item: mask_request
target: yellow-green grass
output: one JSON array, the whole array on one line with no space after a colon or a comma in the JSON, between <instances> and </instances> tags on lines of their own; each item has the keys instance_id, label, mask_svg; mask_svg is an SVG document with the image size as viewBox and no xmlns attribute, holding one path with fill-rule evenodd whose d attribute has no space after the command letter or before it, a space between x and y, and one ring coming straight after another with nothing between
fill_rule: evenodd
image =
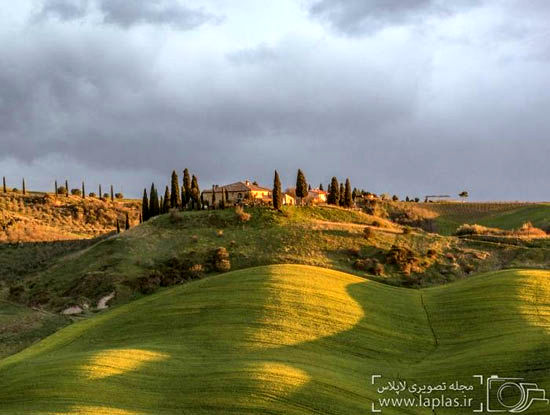
<instances>
[{"instance_id":1,"label":"yellow-green grass","mask_svg":"<svg viewBox=\"0 0 550 415\"><path fill-rule=\"evenodd\" d=\"M392 287L340 272L300 265L272 265L233 272L168 289L68 327L23 352L0 361L0 413L13 415L78 414L155 414L366 414L379 396L371 381L371 375L380 374L386 379L398 378L417 383L435 383L457 381L473 385L475 374L525 377L529 381L550 389L550 271L505 271L482 275L443 287L415 290ZM398 414L409 413L432 414L430 409L387 408L383 413ZM548 413L548 406L535 406L528 414ZM447 412L437 408L436 413L471 413L470 409ZM473 394L476 399L482 399L483 390L477 387Z\"/></svg>"}]
</instances>

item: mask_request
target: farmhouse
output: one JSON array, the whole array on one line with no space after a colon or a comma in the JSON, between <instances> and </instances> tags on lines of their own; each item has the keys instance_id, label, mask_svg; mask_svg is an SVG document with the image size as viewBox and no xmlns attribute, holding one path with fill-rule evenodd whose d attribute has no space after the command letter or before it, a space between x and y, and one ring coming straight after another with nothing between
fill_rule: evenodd
<instances>
[{"instance_id":1,"label":"farmhouse","mask_svg":"<svg viewBox=\"0 0 550 415\"><path fill-rule=\"evenodd\" d=\"M202 198L211 205L214 203L218 204L222 200L222 196L227 203L233 204L240 203L246 200L249 201L263 201L267 203L270 203L272 199L271 190L250 182L247 180L220 186L215 184L211 189L202 192Z\"/></svg>"},{"instance_id":2,"label":"farmhouse","mask_svg":"<svg viewBox=\"0 0 550 415\"><path fill-rule=\"evenodd\" d=\"M312 189L308 191L308 196L306 197L306 201L310 201L313 203L326 203L327 199L327 192L322 190L316 189Z\"/></svg>"}]
</instances>

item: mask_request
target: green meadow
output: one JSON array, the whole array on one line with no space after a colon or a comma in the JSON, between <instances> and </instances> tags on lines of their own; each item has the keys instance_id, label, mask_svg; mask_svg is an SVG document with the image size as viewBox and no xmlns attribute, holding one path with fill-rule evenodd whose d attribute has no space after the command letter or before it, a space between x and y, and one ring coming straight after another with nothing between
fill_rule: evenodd
<instances>
[{"instance_id":1,"label":"green meadow","mask_svg":"<svg viewBox=\"0 0 550 415\"><path fill-rule=\"evenodd\" d=\"M521 377L550 389L550 272L534 270L511 270L482 274L444 286L415 290L389 286L341 272L303 265L272 265L231 272L167 289L67 327L24 351L0 361L0 413L13 415L90 414L313 414L366 414L379 396L375 386L371 385L371 376L378 373L385 379L403 379L410 383L471 382L473 374ZM431 414L431 408L385 408L384 413ZM548 406L532 406L529 414L547 414ZM474 399L483 399L483 390L472 391ZM467 412L436 409L437 414Z\"/></svg>"}]
</instances>

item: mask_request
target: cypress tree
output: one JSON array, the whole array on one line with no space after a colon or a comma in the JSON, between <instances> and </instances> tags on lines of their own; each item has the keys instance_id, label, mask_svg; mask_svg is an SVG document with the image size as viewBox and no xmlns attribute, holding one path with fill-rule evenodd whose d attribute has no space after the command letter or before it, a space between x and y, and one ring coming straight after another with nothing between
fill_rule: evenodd
<instances>
[{"instance_id":1,"label":"cypress tree","mask_svg":"<svg viewBox=\"0 0 550 415\"><path fill-rule=\"evenodd\" d=\"M308 194L308 185L305 176L301 170L302 169L298 169L296 185L296 195L300 200L300 204L302 204L302 199L306 197Z\"/></svg>"},{"instance_id":2,"label":"cypress tree","mask_svg":"<svg viewBox=\"0 0 550 415\"><path fill-rule=\"evenodd\" d=\"M117 217L116 224L116 231L118 235L120 232L120 227L119 220Z\"/></svg>"},{"instance_id":3,"label":"cypress tree","mask_svg":"<svg viewBox=\"0 0 550 415\"><path fill-rule=\"evenodd\" d=\"M342 183L340 183L339 196L339 200L338 204L341 206L344 206L345 202L345 195L344 184Z\"/></svg>"},{"instance_id":4,"label":"cypress tree","mask_svg":"<svg viewBox=\"0 0 550 415\"><path fill-rule=\"evenodd\" d=\"M99 185L99 190L98 197L101 199L103 196L102 191L102 187L100 183Z\"/></svg>"},{"instance_id":5,"label":"cypress tree","mask_svg":"<svg viewBox=\"0 0 550 415\"><path fill-rule=\"evenodd\" d=\"M54 183L55 189L55 195L57 198L58 194L58 184L56 179L55 181L55 185Z\"/></svg>"},{"instance_id":6,"label":"cypress tree","mask_svg":"<svg viewBox=\"0 0 550 415\"><path fill-rule=\"evenodd\" d=\"M323 185L324 184L320 183L319 188L319 190L324 191Z\"/></svg>"},{"instance_id":7,"label":"cypress tree","mask_svg":"<svg viewBox=\"0 0 550 415\"><path fill-rule=\"evenodd\" d=\"M222 186L221 191L221 201L220 205L221 209L225 209L225 203L226 205L225 196L225 192Z\"/></svg>"},{"instance_id":8,"label":"cypress tree","mask_svg":"<svg viewBox=\"0 0 550 415\"><path fill-rule=\"evenodd\" d=\"M180 200L179 189L179 181L178 176L175 170L172 172L171 181L171 189L170 206L173 208L178 208Z\"/></svg>"},{"instance_id":9,"label":"cypress tree","mask_svg":"<svg viewBox=\"0 0 550 415\"><path fill-rule=\"evenodd\" d=\"M356 198L358 194L358 192L357 188L354 187L353 189L352 196L353 201L355 201Z\"/></svg>"},{"instance_id":10,"label":"cypress tree","mask_svg":"<svg viewBox=\"0 0 550 415\"><path fill-rule=\"evenodd\" d=\"M229 200L229 192L227 188L225 188L225 201L228 202Z\"/></svg>"},{"instance_id":11,"label":"cypress tree","mask_svg":"<svg viewBox=\"0 0 550 415\"><path fill-rule=\"evenodd\" d=\"M82 198L85 199L86 197L85 188L85 184L83 180L82 185Z\"/></svg>"},{"instance_id":12,"label":"cypress tree","mask_svg":"<svg viewBox=\"0 0 550 415\"><path fill-rule=\"evenodd\" d=\"M191 195L193 202L193 207L199 210L201 209L200 202L200 191L197 178L194 174L192 177L191 188Z\"/></svg>"},{"instance_id":13,"label":"cypress tree","mask_svg":"<svg viewBox=\"0 0 550 415\"><path fill-rule=\"evenodd\" d=\"M211 199L212 204L212 208L214 209L217 207L215 206L216 200L215 189L215 185L212 185L212 201Z\"/></svg>"},{"instance_id":14,"label":"cypress tree","mask_svg":"<svg viewBox=\"0 0 550 415\"><path fill-rule=\"evenodd\" d=\"M126 212L125 223L125 230L129 230L130 228L130 223L129 216L128 212Z\"/></svg>"},{"instance_id":15,"label":"cypress tree","mask_svg":"<svg viewBox=\"0 0 550 415\"><path fill-rule=\"evenodd\" d=\"M327 203L333 205L338 205L340 196L339 193L339 185L338 181L336 177L332 177L331 182L329 187L329 191L327 199Z\"/></svg>"},{"instance_id":16,"label":"cypress tree","mask_svg":"<svg viewBox=\"0 0 550 415\"><path fill-rule=\"evenodd\" d=\"M68 180L65 180L66 198L67 197L69 197L70 191L69 193Z\"/></svg>"},{"instance_id":17,"label":"cypress tree","mask_svg":"<svg viewBox=\"0 0 550 415\"><path fill-rule=\"evenodd\" d=\"M273 201L273 205L274 209L279 210L281 209L283 202L281 186L281 184L278 172L275 169L274 176L274 182L272 194Z\"/></svg>"},{"instance_id":18,"label":"cypress tree","mask_svg":"<svg viewBox=\"0 0 550 415\"><path fill-rule=\"evenodd\" d=\"M149 202L146 189L144 189L142 203L142 211L140 223L141 223L141 220L146 221L149 219Z\"/></svg>"},{"instance_id":19,"label":"cypress tree","mask_svg":"<svg viewBox=\"0 0 550 415\"><path fill-rule=\"evenodd\" d=\"M165 213L164 210L164 201L163 196L160 197L159 206L159 214L163 214Z\"/></svg>"},{"instance_id":20,"label":"cypress tree","mask_svg":"<svg viewBox=\"0 0 550 415\"><path fill-rule=\"evenodd\" d=\"M140 212L139 219L139 224L142 224L143 222L142 214Z\"/></svg>"},{"instance_id":21,"label":"cypress tree","mask_svg":"<svg viewBox=\"0 0 550 415\"><path fill-rule=\"evenodd\" d=\"M6 179L4 175L3 180L3 193L7 193Z\"/></svg>"},{"instance_id":22,"label":"cypress tree","mask_svg":"<svg viewBox=\"0 0 550 415\"><path fill-rule=\"evenodd\" d=\"M26 189L25 180L23 177L22 182L22 191L23 195L26 195Z\"/></svg>"},{"instance_id":23,"label":"cypress tree","mask_svg":"<svg viewBox=\"0 0 550 415\"><path fill-rule=\"evenodd\" d=\"M111 201L114 202L114 192L113 185L110 186L110 191Z\"/></svg>"},{"instance_id":24,"label":"cypress tree","mask_svg":"<svg viewBox=\"0 0 550 415\"><path fill-rule=\"evenodd\" d=\"M187 207L187 206L191 200L191 180L189 172L187 168L185 168L183 172L183 188L182 195L183 207Z\"/></svg>"},{"instance_id":25,"label":"cypress tree","mask_svg":"<svg viewBox=\"0 0 550 415\"><path fill-rule=\"evenodd\" d=\"M151 186L150 194L149 209L149 218L156 217L159 213L160 208L159 205L159 200L157 191L153 183Z\"/></svg>"},{"instance_id":26,"label":"cypress tree","mask_svg":"<svg viewBox=\"0 0 550 415\"><path fill-rule=\"evenodd\" d=\"M165 192L163 200L163 213L168 213L169 209L170 211L171 202L171 198L170 191L168 186L165 187Z\"/></svg>"},{"instance_id":27,"label":"cypress tree","mask_svg":"<svg viewBox=\"0 0 550 415\"><path fill-rule=\"evenodd\" d=\"M352 208L353 204L352 192L349 178L347 178L345 184L344 202L344 206L348 208Z\"/></svg>"}]
</instances>

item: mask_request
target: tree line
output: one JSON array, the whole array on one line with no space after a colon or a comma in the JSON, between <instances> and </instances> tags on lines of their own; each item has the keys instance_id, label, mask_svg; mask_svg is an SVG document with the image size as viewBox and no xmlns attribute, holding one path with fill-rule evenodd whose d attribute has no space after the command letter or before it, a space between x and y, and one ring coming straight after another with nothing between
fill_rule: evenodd
<instances>
[{"instance_id":1,"label":"tree line","mask_svg":"<svg viewBox=\"0 0 550 415\"><path fill-rule=\"evenodd\" d=\"M160 214L168 213L169 209L190 210L198 210L202 209L204 204L202 199L197 176L191 174L186 167L183 171L183 179L180 186L178 175L174 169L171 176L170 185L165 187L164 195L159 195L158 191L154 183L151 184L149 193L144 188L142 202L142 220L145 221Z\"/></svg>"}]
</instances>

